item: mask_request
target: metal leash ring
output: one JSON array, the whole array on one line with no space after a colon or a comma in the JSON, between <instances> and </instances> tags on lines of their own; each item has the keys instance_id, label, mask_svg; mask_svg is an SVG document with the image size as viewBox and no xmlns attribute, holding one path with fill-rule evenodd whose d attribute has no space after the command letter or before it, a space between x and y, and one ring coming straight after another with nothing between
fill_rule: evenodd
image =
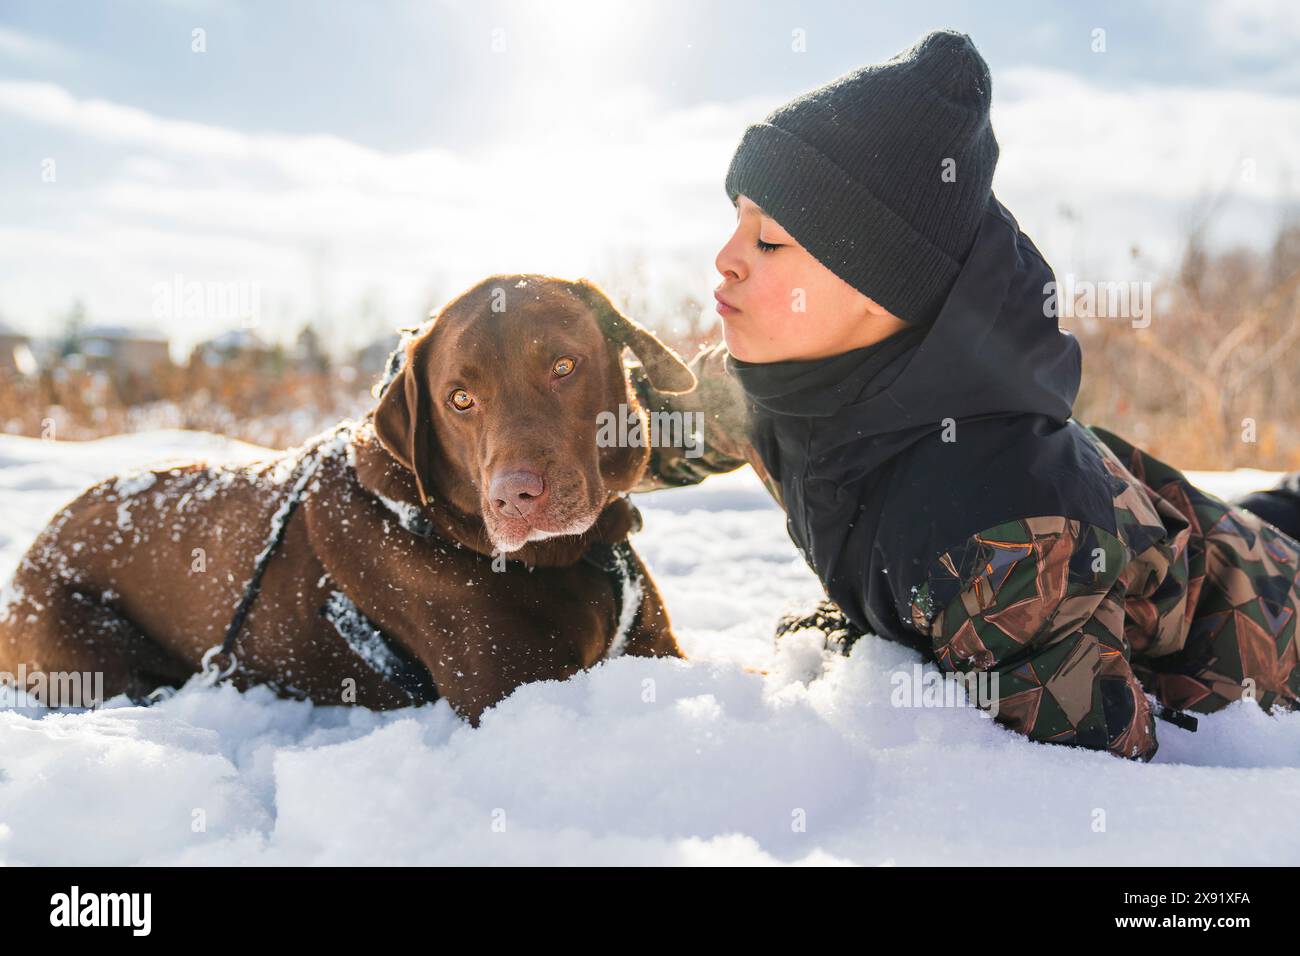
<instances>
[{"instance_id":1,"label":"metal leash ring","mask_svg":"<svg viewBox=\"0 0 1300 956\"><path fill-rule=\"evenodd\" d=\"M238 665L237 657L233 651L229 652L230 664L224 671L212 663L214 657L224 652L222 646L218 644L211 647L205 652L201 661L201 673L200 684L205 687L212 687L229 677L234 672Z\"/></svg>"}]
</instances>

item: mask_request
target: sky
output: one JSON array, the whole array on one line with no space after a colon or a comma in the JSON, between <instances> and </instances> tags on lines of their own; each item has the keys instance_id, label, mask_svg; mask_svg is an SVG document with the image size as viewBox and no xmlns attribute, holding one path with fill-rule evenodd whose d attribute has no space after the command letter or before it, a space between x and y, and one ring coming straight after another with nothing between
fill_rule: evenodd
<instances>
[{"instance_id":1,"label":"sky","mask_svg":"<svg viewBox=\"0 0 1300 956\"><path fill-rule=\"evenodd\" d=\"M1266 245L1300 196L1300 6L1287 2L959 3L550 0L546 2L210 2L206 0L120 0L116 3L0 0L0 322L39 336L58 333L76 301L92 321L158 330L180 347L240 325L285 342L309 321L340 351L409 324L489 273L527 271L593 278L650 325L675 329L710 316L683 303L683 292L703 304L718 279L712 262L735 217L722 187L727 163L745 127L788 99L864 64L888 59L932 28L969 32L993 71L992 123L1002 151L993 188L1061 274L1098 279L1150 277L1175 263L1189 229L1211 208L1214 243Z\"/></svg>"}]
</instances>

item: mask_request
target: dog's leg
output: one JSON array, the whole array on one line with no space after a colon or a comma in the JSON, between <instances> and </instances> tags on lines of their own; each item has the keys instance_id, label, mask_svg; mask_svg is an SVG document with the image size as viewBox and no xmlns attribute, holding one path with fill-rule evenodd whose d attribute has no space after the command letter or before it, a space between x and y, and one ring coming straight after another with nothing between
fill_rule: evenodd
<instances>
[{"instance_id":1,"label":"dog's leg","mask_svg":"<svg viewBox=\"0 0 1300 956\"><path fill-rule=\"evenodd\" d=\"M150 692L162 686L180 686L194 671L140 631L131 621L89 589L62 582L47 588L38 598L23 588L21 576L16 581L15 598L0 614L0 669L15 677L23 673L34 697L51 706L67 706L54 689L67 687L69 678L89 683L89 688L102 689L102 701L125 692L135 704L148 702ZM83 683L83 699L91 693Z\"/></svg>"},{"instance_id":2,"label":"dog's leg","mask_svg":"<svg viewBox=\"0 0 1300 956\"><path fill-rule=\"evenodd\" d=\"M635 572L639 579L642 590L641 603L634 622L628 634L625 653L636 656L673 657L685 658L672 632L667 610L658 589L639 556L633 552Z\"/></svg>"}]
</instances>

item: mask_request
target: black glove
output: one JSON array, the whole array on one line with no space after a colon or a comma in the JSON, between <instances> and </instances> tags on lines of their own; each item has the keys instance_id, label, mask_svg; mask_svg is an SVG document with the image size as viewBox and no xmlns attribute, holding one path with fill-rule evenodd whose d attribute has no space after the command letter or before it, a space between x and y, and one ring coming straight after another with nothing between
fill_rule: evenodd
<instances>
[{"instance_id":1,"label":"black glove","mask_svg":"<svg viewBox=\"0 0 1300 956\"><path fill-rule=\"evenodd\" d=\"M792 612L782 616L777 622L774 639L778 640L787 633L808 629L818 630L825 634L828 645L837 646L843 653L847 654L852 645L864 632L858 629L830 599L822 599L811 612L805 613Z\"/></svg>"}]
</instances>

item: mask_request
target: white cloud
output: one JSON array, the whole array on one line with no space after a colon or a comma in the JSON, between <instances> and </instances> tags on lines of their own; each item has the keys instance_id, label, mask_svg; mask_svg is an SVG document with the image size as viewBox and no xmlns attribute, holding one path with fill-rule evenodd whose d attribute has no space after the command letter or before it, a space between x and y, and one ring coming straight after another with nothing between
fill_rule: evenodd
<instances>
[{"instance_id":1,"label":"white cloud","mask_svg":"<svg viewBox=\"0 0 1300 956\"><path fill-rule=\"evenodd\" d=\"M97 319L150 322L151 289L181 273L189 280L257 282L271 314L270 334L291 335L322 298L339 319L338 335L360 335L342 319L367 294L390 304L392 326L417 320L430 292L444 298L491 272L520 270L591 276L614 287L636 270L686 283L707 302L714 254L733 221L721 185L740 131L780 101L770 97L672 110L644 90L608 91L586 102L585 122L549 123L531 115L472 153L435 148L389 153L332 136L258 133L165 118L123 104L77 97L50 83L0 81L0 133L8 141L31 141L54 129L67 144L57 183L42 183L36 169L28 180L0 183L10 214L0 232L0 257L12 267L0 276L0 313L10 322L42 330L79 295ZM1003 149L995 188L1059 269L1078 267L1080 255L1101 261L1123 255L1132 241L1171 255L1180 239L1181 216L1199 194L1227 182L1253 210L1275 204L1292 156L1300 155L1300 104L1282 96L1174 87L1107 90L1064 72L1023 68L998 74L993 122ZM191 340L218 330L190 324L170 332ZM1057 213L1062 203L1078 211L1081 221L1065 224ZM1255 179L1242 177L1242 160L1255 160Z\"/></svg>"},{"instance_id":2,"label":"white cloud","mask_svg":"<svg viewBox=\"0 0 1300 956\"><path fill-rule=\"evenodd\" d=\"M61 215L14 224L0 233L0 255L36 261L0 283L0 307L15 321L62 311L75 292L86 296L93 313L129 322L147 310L153 285L179 272L196 279L255 281L297 304L296 325L321 286L342 308L376 287L400 310L394 325L416 319L430 285L448 294L495 270L551 271L571 275L598 273L619 249L679 258L693 249L704 273L730 215L720 182L730 150L752 109L743 104L668 111L643 92L608 100L609 122L545 138L532 136L470 155L439 149L387 154L334 137L257 134L158 117L136 108L75 97L51 83L0 82L0 115L59 129L81 143L103 173L74 182L62 172L57 184L21 183ZM328 260L329 276L312 276L312 260Z\"/></svg>"},{"instance_id":3,"label":"white cloud","mask_svg":"<svg viewBox=\"0 0 1300 956\"><path fill-rule=\"evenodd\" d=\"M1241 91L1143 85L1122 89L1097 88L1076 76L1055 71L1022 67L1001 73L992 119L1003 148L1001 172L1042 184L1064 177L1069 183L1099 194L1106 190L1171 200L1183 199L1229 180L1237 192L1258 198L1273 198L1300 150L1300 101L1288 96ZM1253 179L1240 175L1247 159L1256 163Z\"/></svg>"},{"instance_id":4,"label":"white cloud","mask_svg":"<svg viewBox=\"0 0 1300 956\"><path fill-rule=\"evenodd\" d=\"M1135 241L1169 265L1181 247L1189 215L1205 196L1222 193L1230 200L1217 230L1220 240L1261 243L1271 238L1275 222L1260 218L1259 212L1296 202L1297 160L1300 155L1300 101L1279 94L1172 86L1136 85L1126 89L1108 89L1064 72L1025 67L1005 71L996 78L993 124L1002 150L995 188L1032 236L1055 233L1058 271L1073 257L1090 260L1096 268L1113 269ZM1067 205L1078 219L1072 224L1059 222L1058 209Z\"/></svg>"},{"instance_id":5,"label":"white cloud","mask_svg":"<svg viewBox=\"0 0 1300 956\"><path fill-rule=\"evenodd\" d=\"M1294 59L1300 40L1300 7L1292 0L1214 0L1205 5L1203 13L1206 37L1219 47L1237 55L1248 57L1268 56Z\"/></svg>"},{"instance_id":6,"label":"white cloud","mask_svg":"<svg viewBox=\"0 0 1300 956\"><path fill-rule=\"evenodd\" d=\"M60 45L52 41L0 25L0 56L38 63L50 63L68 58L68 52Z\"/></svg>"}]
</instances>

